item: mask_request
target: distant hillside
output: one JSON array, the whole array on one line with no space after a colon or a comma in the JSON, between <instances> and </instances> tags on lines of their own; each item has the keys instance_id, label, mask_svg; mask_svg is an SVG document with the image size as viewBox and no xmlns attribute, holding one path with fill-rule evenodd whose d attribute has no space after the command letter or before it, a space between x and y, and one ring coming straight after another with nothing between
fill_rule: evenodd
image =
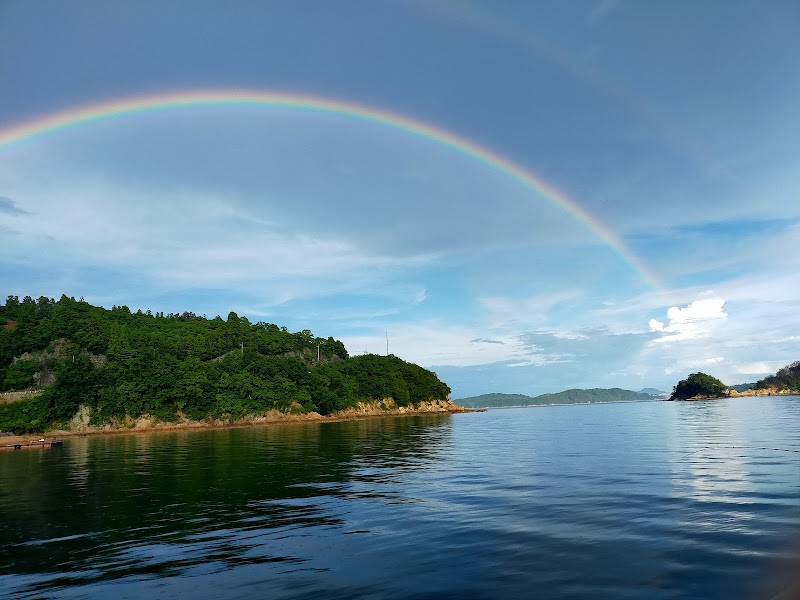
<instances>
[{"instance_id":1,"label":"distant hillside","mask_svg":"<svg viewBox=\"0 0 800 600\"><path fill-rule=\"evenodd\" d=\"M556 393L545 394L534 397L518 394L491 393L457 400L457 403L465 407L474 408L524 406L560 404L576 404L633 401L646 401L660 399L658 395L617 388L606 389L602 388L594 388L592 389L572 389Z\"/></svg>"},{"instance_id":2,"label":"distant hillside","mask_svg":"<svg viewBox=\"0 0 800 600\"><path fill-rule=\"evenodd\" d=\"M742 392L751 389L756 386L756 383L744 383L740 384L729 386L729 389L732 389L738 392Z\"/></svg>"},{"instance_id":3,"label":"distant hillside","mask_svg":"<svg viewBox=\"0 0 800 600\"><path fill-rule=\"evenodd\" d=\"M490 393L477 396L460 399L456 401L459 405L469 408L501 407L518 406L523 406L531 404L534 400L531 396L516 394Z\"/></svg>"},{"instance_id":4,"label":"distant hillside","mask_svg":"<svg viewBox=\"0 0 800 600\"><path fill-rule=\"evenodd\" d=\"M655 396L668 396L670 393L654 388L644 388L640 390L639 389L639 393L647 394Z\"/></svg>"}]
</instances>

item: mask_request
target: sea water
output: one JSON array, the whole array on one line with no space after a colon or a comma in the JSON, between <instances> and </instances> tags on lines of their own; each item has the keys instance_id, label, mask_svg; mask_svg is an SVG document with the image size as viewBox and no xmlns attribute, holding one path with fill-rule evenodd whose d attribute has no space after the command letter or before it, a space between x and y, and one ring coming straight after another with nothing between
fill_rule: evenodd
<instances>
[{"instance_id":1,"label":"sea water","mask_svg":"<svg viewBox=\"0 0 800 600\"><path fill-rule=\"evenodd\" d=\"M346 422L67 438L62 449L0 452L0 597L44 598L350 598L770 598L787 589L800 562L800 397L768 397L688 402L653 402L502 409L479 413L376 418Z\"/></svg>"}]
</instances>

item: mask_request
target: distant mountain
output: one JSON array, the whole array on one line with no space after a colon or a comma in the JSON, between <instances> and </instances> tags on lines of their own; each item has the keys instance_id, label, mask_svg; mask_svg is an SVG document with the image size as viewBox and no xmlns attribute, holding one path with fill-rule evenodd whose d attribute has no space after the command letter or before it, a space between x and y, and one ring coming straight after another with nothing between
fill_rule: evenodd
<instances>
[{"instance_id":1,"label":"distant mountain","mask_svg":"<svg viewBox=\"0 0 800 600\"><path fill-rule=\"evenodd\" d=\"M667 392L653 388L648 387L640 390L639 389L639 393L652 395L655 396L668 396L670 392Z\"/></svg>"},{"instance_id":2,"label":"distant mountain","mask_svg":"<svg viewBox=\"0 0 800 600\"><path fill-rule=\"evenodd\" d=\"M741 383L743 384L732 385L734 386L729 386L729 389L732 389L737 391L738 392L742 392L753 388L756 384L757 383Z\"/></svg>"},{"instance_id":3,"label":"distant mountain","mask_svg":"<svg viewBox=\"0 0 800 600\"><path fill-rule=\"evenodd\" d=\"M453 400L458 404L467 408L503 407L518 406L526 406L535 403L534 398L524 395L516 394L490 393L477 396Z\"/></svg>"},{"instance_id":4,"label":"distant mountain","mask_svg":"<svg viewBox=\"0 0 800 600\"><path fill-rule=\"evenodd\" d=\"M525 406L562 404L579 404L629 401L644 401L659 400L663 393L658 390L654 390L657 394L614 388L609 389L601 388L591 389L572 389L556 393L543 394L534 397L518 394L512 394L492 393L455 400L459 405L470 408Z\"/></svg>"}]
</instances>

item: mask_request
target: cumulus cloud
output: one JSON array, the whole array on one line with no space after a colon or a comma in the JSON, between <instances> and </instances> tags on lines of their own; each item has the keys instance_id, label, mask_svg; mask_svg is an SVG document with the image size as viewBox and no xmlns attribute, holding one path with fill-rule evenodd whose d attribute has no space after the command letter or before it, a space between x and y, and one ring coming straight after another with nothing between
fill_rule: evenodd
<instances>
[{"instance_id":1,"label":"cumulus cloud","mask_svg":"<svg viewBox=\"0 0 800 600\"><path fill-rule=\"evenodd\" d=\"M658 342L671 341L701 337L707 333L709 323L720 319L726 319L728 316L724 309L725 300L717 297L707 297L693 301L684 307L672 306L667 310L667 323L652 318L649 322L650 331L660 333L669 334L654 340Z\"/></svg>"}]
</instances>

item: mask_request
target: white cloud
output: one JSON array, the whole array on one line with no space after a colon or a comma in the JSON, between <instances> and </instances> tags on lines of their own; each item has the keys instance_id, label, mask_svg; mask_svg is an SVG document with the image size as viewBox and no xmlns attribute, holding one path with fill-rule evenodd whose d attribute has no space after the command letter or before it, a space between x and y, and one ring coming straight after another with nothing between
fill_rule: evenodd
<instances>
[{"instance_id":1,"label":"white cloud","mask_svg":"<svg viewBox=\"0 0 800 600\"><path fill-rule=\"evenodd\" d=\"M724 309L725 300L715 297L706 297L694 301L682 308L677 306L670 307L667 312L668 324L652 318L649 322L650 331L655 332L669 334L656 339L656 342L674 341L700 337L707 335L709 323L720 319L727 319L728 316Z\"/></svg>"},{"instance_id":2,"label":"white cloud","mask_svg":"<svg viewBox=\"0 0 800 600\"><path fill-rule=\"evenodd\" d=\"M228 198L190 191L162 192L144 187L121 186L98 180L78 179L65 189L43 189L31 194L37 205L37 216L24 216L26 236L6 253L6 261L47 264L52 272L68 270L77 263L83 269L106 269L164 289L239 289L271 306L300 297L310 298L339 293L394 290L398 273L429 263L432 258L419 255L402 257L379 255L344 239L309 235L279 222L263 220L233 206ZM416 284L412 302L417 305L425 300L425 289Z\"/></svg>"},{"instance_id":3,"label":"white cloud","mask_svg":"<svg viewBox=\"0 0 800 600\"><path fill-rule=\"evenodd\" d=\"M550 293L533 295L526 298L520 298L496 296L479 298L478 301L484 310L487 323L492 327L506 328L504 327L525 328L536 326L540 326L548 321L550 312L560 305L576 301L584 292L575 288L570 288L556 290Z\"/></svg>"},{"instance_id":4,"label":"white cloud","mask_svg":"<svg viewBox=\"0 0 800 600\"><path fill-rule=\"evenodd\" d=\"M759 375L765 375L772 374L785 365L781 363L771 366L765 362L751 362L737 365L734 367L734 371L739 374L748 375L748 374Z\"/></svg>"},{"instance_id":5,"label":"white cloud","mask_svg":"<svg viewBox=\"0 0 800 600\"><path fill-rule=\"evenodd\" d=\"M389 352L406 360L428 366L439 365L470 366L512 360L524 360L531 353L516 336L507 335L501 336L492 335L491 339L482 337L477 330L446 324L436 321L388 326ZM379 354L386 353L386 336L382 331L366 335L342 336L341 339L351 354L360 354L364 352Z\"/></svg>"},{"instance_id":6,"label":"white cloud","mask_svg":"<svg viewBox=\"0 0 800 600\"><path fill-rule=\"evenodd\" d=\"M402 194L385 196L382 176L380 202L359 187L353 199L327 195L346 180L332 175L310 178L326 184L316 187L302 179L284 189L260 185L268 180L264 176L240 187L224 177L220 185L202 187L169 164L167 180L154 179L124 162L125 178L95 171L38 168L18 169L6 160L0 168L3 195L22 199L35 216L16 213L15 225L25 225L25 232L0 247L4 267L46 265L37 276L58 294L72 289L96 300L101 289L108 294L106 304L118 303L139 285L167 295L211 288L226 294L220 304L241 314L274 316L275 322L311 326L343 339L352 353L385 351L384 328L390 333L390 352L425 365L473 365L476 376L539 386L548 377L549 392L578 384L667 389L691 370L705 370L729 383L751 381L799 358L800 304L800 254L796 252L800 223L757 240L734 235L723 239L698 233L669 241L668 250L652 253L651 266L666 281L704 282L694 286L631 296L616 278L591 277L604 253L578 250L584 270L570 268L549 249L539 259L514 247L515 261L500 251L490 255L482 244L467 255L458 250L473 243L472 226L495 241L507 234L488 217L504 212L478 200L494 189L490 172L483 189L469 194L459 227L453 227L452 204L437 193L411 194L439 189L400 182ZM661 231L665 237L677 235L670 227L697 215L676 203L641 203L641 186L652 186L644 175L626 184L630 189L606 194L610 212L602 214L628 233ZM507 215L530 238L545 232L564 245L576 238L551 225L559 220L539 220L540 204L502 180L499 188L509 205L528 208ZM760 204L751 202L725 216L746 218ZM392 253L369 236L403 241ZM800 206L790 201L798 186L783 191L790 215ZM397 200L408 195L418 198L426 212ZM441 241L448 254L432 254L430 239ZM116 288L99 278L109 273L120 278ZM451 249L442 231L459 239ZM461 174L461 159L453 161L452 173ZM715 204L701 207L709 215L720 207ZM630 204L612 202L620 196L630 197ZM421 240L410 235L428 227ZM191 168L191 174L217 171ZM701 294L712 285L717 294ZM675 215L657 213L674 207ZM633 210L634 201L648 211ZM535 221L536 235L526 229ZM451 285L465 280L470 287ZM577 366L583 379L575 382Z\"/></svg>"}]
</instances>

